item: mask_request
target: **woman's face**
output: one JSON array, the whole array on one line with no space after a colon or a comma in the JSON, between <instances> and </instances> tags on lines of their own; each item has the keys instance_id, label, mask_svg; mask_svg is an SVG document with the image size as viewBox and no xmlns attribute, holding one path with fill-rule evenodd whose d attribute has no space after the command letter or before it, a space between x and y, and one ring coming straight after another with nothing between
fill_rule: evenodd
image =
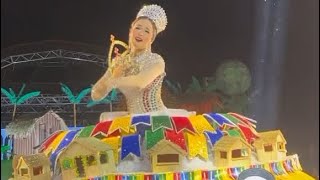
<instances>
[{"instance_id":1,"label":"woman's face","mask_svg":"<svg viewBox=\"0 0 320 180\"><path fill-rule=\"evenodd\" d=\"M155 32L154 31L153 25L151 21L145 18L143 18L138 20L133 24L129 34L131 46L136 50L143 50L147 48L150 48L154 37Z\"/></svg>"}]
</instances>

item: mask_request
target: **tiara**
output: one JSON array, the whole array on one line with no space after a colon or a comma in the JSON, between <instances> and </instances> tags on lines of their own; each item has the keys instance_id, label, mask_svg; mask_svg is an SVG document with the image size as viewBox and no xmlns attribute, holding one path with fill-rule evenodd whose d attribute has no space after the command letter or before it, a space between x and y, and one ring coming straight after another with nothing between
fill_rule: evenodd
<instances>
[{"instance_id":1,"label":"tiara","mask_svg":"<svg viewBox=\"0 0 320 180\"><path fill-rule=\"evenodd\" d=\"M155 26L156 26L157 32L158 33L162 31L166 28L167 23L167 19L166 14L163 8L157 5L146 5L148 6L143 6L138 13L136 18L142 17L146 17L150 19L154 22Z\"/></svg>"}]
</instances>

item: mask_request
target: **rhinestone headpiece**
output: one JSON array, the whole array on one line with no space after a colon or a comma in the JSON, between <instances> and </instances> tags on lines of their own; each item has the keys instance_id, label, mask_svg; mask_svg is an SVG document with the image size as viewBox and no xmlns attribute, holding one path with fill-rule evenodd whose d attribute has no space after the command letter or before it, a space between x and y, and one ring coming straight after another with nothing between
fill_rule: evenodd
<instances>
[{"instance_id":1,"label":"rhinestone headpiece","mask_svg":"<svg viewBox=\"0 0 320 180\"><path fill-rule=\"evenodd\" d=\"M162 31L166 28L167 23L167 19L166 14L163 8L157 5L147 5L140 9L140 10L138 13L136 18L143 17L147 17L153 21L157 29L157 33L161 32Z\"/></svg>"}]
</instances>

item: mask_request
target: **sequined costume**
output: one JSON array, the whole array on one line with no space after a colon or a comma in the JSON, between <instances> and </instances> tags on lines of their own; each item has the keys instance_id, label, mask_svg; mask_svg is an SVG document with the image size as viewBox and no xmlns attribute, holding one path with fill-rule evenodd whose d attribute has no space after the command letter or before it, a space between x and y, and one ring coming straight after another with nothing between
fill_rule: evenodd
<instances>
[{"instance_id":1,"label":"sequined costume","mask_svg":"<svg viewBox=\"0 0 320 180\"><path fill-rule=\"evenodd\" d=\"M161 92L162 82L166 72L163 72L156 77L152 82L145 87L141 89L134 87L118 88L125 95L127 102L127 106L129 113L144 113L148 112L165 110L166 109L161 98ZM139 74L140 72L148 70L152 66L158 63L164 63L163 58L159 55L155 53L148 51L145 52L140 54L134 57L130 57L130 55L127 55L123 58L118 60L118 63L115 63L115 67L116 65L121 63L125 63L127 67L123 75L124 76L130 76Z\"/></svg>"}]
</instances>

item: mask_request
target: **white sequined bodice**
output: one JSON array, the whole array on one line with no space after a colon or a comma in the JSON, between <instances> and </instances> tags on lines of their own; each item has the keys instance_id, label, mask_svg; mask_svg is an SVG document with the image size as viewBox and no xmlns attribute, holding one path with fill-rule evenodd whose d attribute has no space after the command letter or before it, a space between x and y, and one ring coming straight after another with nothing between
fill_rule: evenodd
<instances>
[{"instance_id":1,"label":"white sequined bodice","mask_svg":"<svg viewBox=\"0 0 320 180\"><path fill-rule=\"evenodd\" d=\"M122 88L119 90L125 95L127 102L127 106L129 113L139 113L137 114L156 111L160 111L166 109L163 103L161 96L161 91L163 79L165 75L165 71L164 73L158 75L153 81L144 88L140 89L136 87L132 87ZM125 76L136 75L143 71L145 71L157 63L163 62L163 58L159 55L155 53L149 52L145 52L135 57L131 57L130 58L128 54L124 59L128 65L128 67L124 75Z\"/></svg>"}]
</instances>

